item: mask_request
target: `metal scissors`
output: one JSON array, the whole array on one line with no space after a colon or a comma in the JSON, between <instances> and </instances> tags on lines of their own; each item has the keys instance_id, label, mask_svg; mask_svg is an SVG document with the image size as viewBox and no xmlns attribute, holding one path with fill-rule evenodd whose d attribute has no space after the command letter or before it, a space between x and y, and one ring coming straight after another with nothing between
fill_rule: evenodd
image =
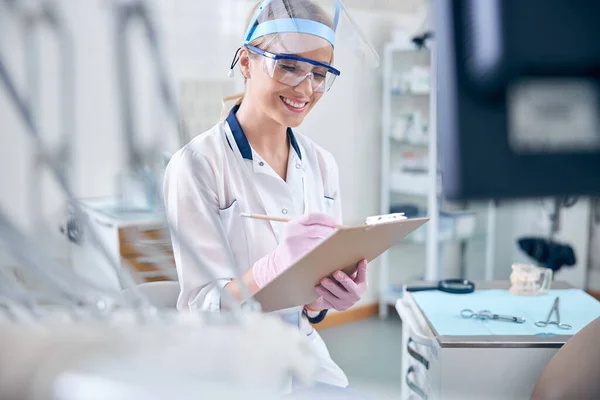
<instances>
[{"instance_id":1,"label":"metal scissors","mask_svg":"<svg viewBox=\"0 0 600 400\"><path fill-rule=\"evenodd\" d=\"M482 310L476 313L470 309L463 309L461 312L461 316L464 318L474 318L482 320L500 320L518 323L519 324L527 322L524 318L515 316L503 315L495 314L488 310Z\"/></svg>"},{"instance_id":2,"label":"metal scissors","mask_svg":"<svg viewBox=\"0 0 600 400\"><path fill-rule=\"evenodd\" d=\"M572 325L561 323L560 320L559 307L558 309L559 303L559 297L556 298L546 320L547 321L538 321L534 324L539 327L545 327L554 324L560 329L568 330L572 329ZM556 312L556 321L551 321L552 316L555 310Z\"/></svg>"}]
</instances>

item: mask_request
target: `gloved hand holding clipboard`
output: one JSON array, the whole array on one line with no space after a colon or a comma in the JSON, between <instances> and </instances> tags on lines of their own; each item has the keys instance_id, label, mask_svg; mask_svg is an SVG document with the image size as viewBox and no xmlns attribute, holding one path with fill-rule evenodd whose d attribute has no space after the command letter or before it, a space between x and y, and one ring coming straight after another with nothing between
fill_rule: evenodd
<instances>
[{"instance_id":1,"label":"gloved hand holding clipboard","mask_svg":"<svg viewBox=\"0 0 600 400\"><path fill-rule=\"evenodd\" d=\"M364 259L371 262L384 252L398 243L409 234L427 222L429 218L402 219L386 221L384 217L381 221L368 219L369 224L354 226L339 226L333 234L258 291L253 297L261 304L264 313L309 304L316 300L319 296L315 288L323 278L331 276L336 270L341 270L350 275L355 272L358 262Z\"/></svg>"}]
</instances>

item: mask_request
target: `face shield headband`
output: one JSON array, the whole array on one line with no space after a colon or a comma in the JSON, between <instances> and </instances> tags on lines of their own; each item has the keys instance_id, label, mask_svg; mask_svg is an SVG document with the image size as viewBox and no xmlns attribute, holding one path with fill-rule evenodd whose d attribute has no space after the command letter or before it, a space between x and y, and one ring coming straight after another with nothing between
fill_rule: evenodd
<instances>
[{"instance_id":1,"label":"face shield headband","mask_svg":"<svg viewBox=\"0 0 600 400\"><path fill-rule=\"evenodd\" d=\"M269 20L258 24L258 19L263 11L273 0L264 0L254 13L245 35L244 44L248 44L260 37L271 34L278 33L301 33L308 34L319 37L326 40L335 48L335 32L337 28L342 8L341 0L335 0L335 8L333 20L333 29L326 25L316 21L306 19L294 18L285 18Z\"/></svg>"},{"instance_id":2,"label":"face shield headband","mask_svg":"<svg viewBox=\"0 0 600 400\"><path fill-rule=\"evenodd\" d=\"M274 0L263 0L253 14L244 36L244 43L236 52L230 67L229 76L233 77L233 70L238 61L239 52L243 47L247 47L252 42L261 37L272 34L285 34L292 33L307 34L324 40L328 43L335 49L336 28L337 29L341 14L344 10L341 0L334 0L332 16L332 23L333 29L329 26L323 23L317 21L306 19L293 17L295 14L293 10L283 10L273 19L263 21L259 21L262 14L269 12ZM284 3L285 8L293 8L293 0L277 0L279 9L284 7L279 3ZM339 76L340 72L336 70L336 75Z\"/></svg>"}]
</instances>

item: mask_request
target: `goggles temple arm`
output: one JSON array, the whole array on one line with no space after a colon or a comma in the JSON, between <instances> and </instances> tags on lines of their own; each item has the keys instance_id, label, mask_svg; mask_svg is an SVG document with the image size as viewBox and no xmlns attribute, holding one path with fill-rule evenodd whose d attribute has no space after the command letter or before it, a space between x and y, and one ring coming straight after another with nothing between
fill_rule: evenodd
<instances>
[{"instance_id":1,"label":"goggles temple arm","mask_svg":"<svg viewBox=\"0 0 600 400\"><path fill-rule=\"evenodd\" d=\"M235 66L238 62L240 58L239 55L240 52L242 48L241 47L237 49L234 55L234 57L230 67L231 70L233 70Z\"/></svg>"},{"instance_id":2,"label":"goggles temple arm","mask_svg":"<svg viewBox=\"0 0 600 400\"><path fill-rule=\"evenodd\" d=\"M239 56L240 50L241 52L242 47L241 47L237 49L234 55L234 57L232 61L228 75L229 78L232 78L234 75L234 69L235 65L239 62L240 57Z\"/></svg>"}]
</instances>

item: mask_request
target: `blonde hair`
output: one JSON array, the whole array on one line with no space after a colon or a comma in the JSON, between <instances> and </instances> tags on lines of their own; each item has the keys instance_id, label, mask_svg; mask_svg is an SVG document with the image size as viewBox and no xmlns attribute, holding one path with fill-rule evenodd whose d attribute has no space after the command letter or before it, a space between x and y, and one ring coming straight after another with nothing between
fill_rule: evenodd
<instances>
[{"instance_id":1,"label":"blonde hair","mask_svg":"<svg viewBox=\"0 0 600 400\"><path fill-rule=\"evenodd\" d=\"M311 0L279 0L286 7L286 12L290 12L291 17L316 21L328 26L333 29L333 22L323 9ZM243 92L229 96L223 97L222 102L222 110L221 120L225 119L232 109L237 106L241 105L245 95L245 89ZM277 41L279 34L275 33L259 37L252 41L249 45L268 51L273 43ZM269 20L275 19L275 13L271 10L272 4L271 2L261 15L266 14L265 18L261 19L261 22ZM251 20L262 1L258 1L252 9L246 21L246 28L251 22ZM227 104L235 100L234 104L228 107ZM291 2L293 2L293 7L289 7ZM246 77L243 82L246 83Z\"/></svg>"}]
</instances>

